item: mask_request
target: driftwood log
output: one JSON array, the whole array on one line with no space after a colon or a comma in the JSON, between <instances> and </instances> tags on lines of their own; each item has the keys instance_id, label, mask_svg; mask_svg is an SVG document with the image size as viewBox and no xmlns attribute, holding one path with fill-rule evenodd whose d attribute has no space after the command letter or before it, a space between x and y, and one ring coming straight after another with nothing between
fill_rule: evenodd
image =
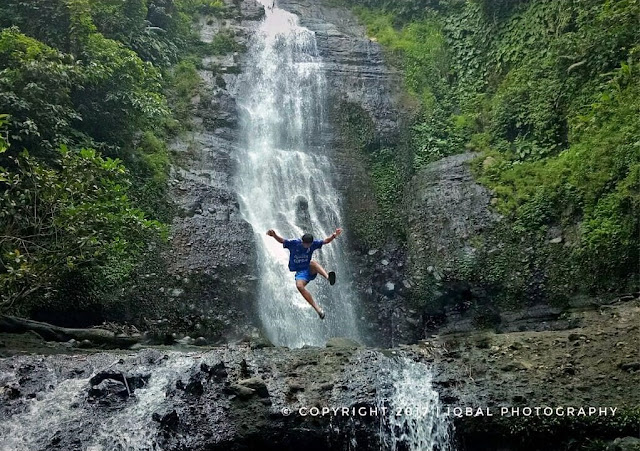
<instances>
[{"instance_id":1,"label":"driftwood log","mask_svg":"<svg viewBox=\"0 0 640 451\"><path fill-rule=\"evenodd\" d=\"M32 320L25 319L7 315L0 315L0 332L11 333L24 333L29 331L33 331L48 341L55 341L64 342L73 339L78 341L89 340L95 344L106 345L113 348L127 348L136 343L140 343L142 336L138 335L121 335L107 330L101 329L66 328Z\"/></svg>"}]
</instances>

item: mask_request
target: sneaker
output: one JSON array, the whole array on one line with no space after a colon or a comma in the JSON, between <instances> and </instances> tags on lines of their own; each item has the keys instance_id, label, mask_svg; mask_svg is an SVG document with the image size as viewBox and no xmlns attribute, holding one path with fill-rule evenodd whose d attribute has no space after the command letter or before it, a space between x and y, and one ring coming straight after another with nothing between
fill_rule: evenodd
<instances>
[{"instance_id":1,"label":"sneaker","mask_svg":"<svg viewBox=\"0 0 640 451\"><path fill-rule=\"evenodd\" d=\"M321 311L319 314L320 319L322 319L322 321L325 317L326 316L324 311Z\"/></svg>"},{"instance_id":2,"label":"sneaker","mask_svg":"<svg viewBox=\"0 0 640 451\"><path fill-rule=\"evenodd\" d=\"M332 271L328 273L328 278L330 285L334 285L336 281L336 276L335 272Z\"/></svg>"}]
</instances>

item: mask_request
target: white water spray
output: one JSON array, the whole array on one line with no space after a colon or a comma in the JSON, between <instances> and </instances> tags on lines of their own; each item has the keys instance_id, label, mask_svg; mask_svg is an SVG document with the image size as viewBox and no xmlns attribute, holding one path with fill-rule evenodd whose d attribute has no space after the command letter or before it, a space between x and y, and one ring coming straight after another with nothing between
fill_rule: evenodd
<instances>
[{"instance_id":1,"label":"white water spray","mask_svg":"<svg viewBox=\"0 0 640 451\"><path fill-rule=\"evenodd\" d=\"M325 115L326 83L314 33L299 25L297 16L278 8L272 0L259 0L265 6L266 16L250 45L245 73L241 77L238 103L241 108L244 134L243 150L239 152L236 185L244 217L253 227L257 242L260 276L258 308L264 329L269 339L277 345L296 347L307 345L323 345L330 336L344 336L359 339L354 311L357 297L347 274L349 268L342 236L313 255L328 270L338 273L338 283L332 287L319 276L308 287L327 316L322 322L295 288L294 275L287 269L288 251L265 233L272 228L287 239L298 238L305 232L311 232L316 239L324 239L342 224L340 196L333 184L332 167L325 150L327 123Z\"/></svg>"},{"instance_id":2,"label":"white water spray","mask_svg":"<svg viewBox=\"0 0 640 451\"><path fill-rule=\"evenodd\" d=\"M378 394L378 408L387 407L388 414L381 417L380 430L381 443L384 450L391 451L403 450L410 451L454 451L451 444L452 426L443 411L437 391L433 388L431 371L427 366L405 358L385 359L383 367L379 375L381 389Z\"/></svg>"},{"instance_id":3,"label":"white water spray","mask_svg":"<svg viewBox=\"0 0 640 451\"><path fill-rule=\"evenodd\" d=\"M6 419L0 420L0 451L29 451L39 449L45 444L49 444L55 436L56 431L63 429L70 424L76 424L82 421L82 409L78 407L84 402L85 394L82 390L88 386L88 379L71 379L63 380L58 384L55 378L52 378L51 384L56 386L53 390L41 393L38 397L30 400L24 412Z\"/></svg>"},{"instance_id":4,"label":"white water spray","mask_svg":"<svg viewBox=\"0 0 640 451\"><path fill-rule=\"evenodd\" d=\"M149 381L144 387L135 390L135 401L117 413L107 418L105 422L101 424L94 437L92 444L87 447L87 451L129 450L134 451L159 451L163 449L156 441L157 433L157 423L152 420L152 413L157 411L165 403L167 390L175 384L177 380L183 378L196 364L192 356L188 354L171 353L171 357L166 360L163 365L155 368ZM140 368L144 373L145 367Z\"/></svg>"},{"instance_id":5,"label":"white water spray","mask_svg":"<svg viewBox=\"0 0 640 451\"><path fill-rule=\"evenodd\" d=\"M23 412L14 415L6 419L0 419L0 451L29 451L47 449L58 432L68 435L70 431L80 428L92 439L87 443L82 443L82 449L88 451L159 451L163 448L157 443L158 425L152 418L152 414L160 409L166 402L166 392L171 387L197 364L190 354L169 353L170 357L162 365L149 368L142 365L138 368L141 374L146 373L151 374L148 383L137 389L132 397L122 402L127 404L124 408L115 411L99 424L88 412L87 403L87 392L91 386L90 377L78 379L66 379L59 381L52 372L52 378L47 383L52 389L39 393L37 398L29 400Z\"/></svg>"}]
</instances>

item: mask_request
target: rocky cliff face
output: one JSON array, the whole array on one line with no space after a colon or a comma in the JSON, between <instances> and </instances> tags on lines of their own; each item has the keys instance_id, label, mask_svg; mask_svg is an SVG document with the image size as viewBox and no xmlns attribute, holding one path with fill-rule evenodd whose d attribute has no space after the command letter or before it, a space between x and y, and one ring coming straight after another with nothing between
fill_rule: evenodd
<instances>
[{"instance_id":1,"label":"rocky cliff face","mask_svg":"<svg viewBox=\"0 0 640 451\"><path fill-rule=\"evenodd\" d=\"M224 339L229 339L249 333L256 322L254 318L254 304L257 277L254 237L251 227L241 216L237 197L233 189L234 155L238 141L239 117L235 100L235 82L240 69L242 55L237 53L203 58L199 71L203 85L198 96L192 100L195 110L191 130L171 145L176 161L171 174L171 195L179 210L171 228L171 248L167 255L171 279L166 281L166 292L199 322L201 330L193 330L195 334L213 334ZM240 43L246 43L253 28L264 15L264 7L252 0L229 6L234 15L228 18L204 17L200 24L201 41L209 44L219 31L232 32Z\"/></svg>"},{"instance_id":2,"label":"rocky cliff face","mask_svg":"<svg viewBox=\"0 0 640 451\"><path fill-rule=\"evenodd\" d=\"M445 158L429 165L415 175L411 182L412 192L408 207L408 270L413 289L413 297L417 304L425 305L426 322L445 314L445 307L461 310L468 309L473 298L477 298L482 287L471 285L467 280L455 278L461 267L474 265L482 234L494 226L501 218L490 210L491 193L472 178L468 165L474 155L468 153ZM427 327L441 325L437 324L426 324Z\"/></svg>"},{"instance_id":3,"label":"rocky cliff face","mask_svg":"<svg viewBox=\"0 0 640 451\"><path fill-rule=\"evenodd\" d=\"M384 212L378 202L369 153L387 147L393 150L397 167L404 165L403 128L406 121L400 108L403 84L401 74L386 65L381 47L367 38L365 30L348 9L306 0L280 0L278 6L300 16L301 24L314 31L326 76L329 99L325 109L331 126L316 145L331 155L335 170L335 181L341 192L347 240L351 247L352 275L364 304L360 320L379 344L389 345L413 342L435 331L469 330L480 327L499 327L503 330L569 327L559 318L563 305L554 298L544 260L526 243L509 242L508 226L491 209L491 193L474 180L469 167L473 154L456 155L431 164L413 176L404 192L401 225L406 235L406 245L397 245ZM245 335L258 323L253 316L257 276L254 233L239 213L238 202L233 189L234 159L238 143L237 74L243 70L243 54L204 58L200 72L206 88L193 102L197 107L194 131L173 145L178 162L172 174L172 193L180 212L173 225L169 277L158 285L161 295L181 304L203 330L214 330L218 338ZM205 18L200 25L203 42L209 42L223 27L235 33L240 41L246 43L265 10L256 1L228 3L237 13L234 19ZM300 205L299 222L304 223L304 205ZM561 248L551 236L549 248Z\"/></svg>"},{"instance_id":4,"label":"rocky cliff face","mask_svg":"<svg viewBox=\"0 0 640 451\"><path fill-rule=\"evenodd\" d=\"M322 1L298 0L278 0L278 6L299 16L302 25L315 32L319 53L323 58L333 102L348 101L358 103L371 115L379 135L385 139L392 139L397 136L400 117L399 112L395 103L401 92L402 81L400 73L385 64L381 46L368 38L364 28L350 10L343 7L331 6Z\"/></svg>"},{"instance_id":5,"label":"rocky cliff face","mask_svg":"<svg viewBox=\"0 0 640 451\"><path fill-rule=\"evenodd\" d=\"M568 276L561 272L566 250L558 229L550 228L548 241L542 245L531 237L522 234L516 235L513 230L514 225L494 211L492 207L492 193L473 179L471 165L475 156L471 152L445 158L426 166L411 179L407 208L407 228L408 279L413 287L409 296L412 303L421 313L420 336L426 336L437 331L443 333L487 328L502 331L566 329L573 326L561 314L569 308L584 308L604 302L606 298L579 298L569 299L555 294L563 289L562 280Z\"/></svg>"}]
</instances>

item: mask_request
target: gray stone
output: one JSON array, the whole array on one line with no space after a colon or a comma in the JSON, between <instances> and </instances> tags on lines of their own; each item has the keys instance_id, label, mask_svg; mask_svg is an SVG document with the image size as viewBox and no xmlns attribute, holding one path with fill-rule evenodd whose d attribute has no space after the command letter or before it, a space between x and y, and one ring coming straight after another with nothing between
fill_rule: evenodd
<instances>
[{"instance_id":1,"label":"gray stone","mask_svg":"<svg viewBox=\"0 0 640 451\"><path fill-rule=\"evenodd\" d=\"M176 339L177 343L184 345L193 345L195 341L194 339L189 336L186 336L182 338L177 340Z\"/></svg>"},{"instance_id":2,"label":"gray stone","mask_svg":"<svg viewBox=\"0 0 640 451\"><path fill-rule=\"evenodd\" d=\"M196 346L204 346L208 345L208 341L204 337L200 336L195 339L194 344Z\"/></svg>"},{"instance_id":3,"label":"gray stone","mask_svg":"<svg viewBox=\"0 0 640 451\"><path fill-rule=\"evenodd\" d=\"M269 393L267 387L265 383L262 379L256 377L252 377L254 378L245 379L238 382L238 384L242 386L247 387L253 390L261 397L268 397Z\"/></svg>"},{"instance_id":4,"label":"gray stone","mask_svg":"<svg viewBox=\"0 0 640 451\"><path fill-rule=\"evenodd\" d=\"M184 294L184 290L180 288L174 288L169 291L169 295L172 297L178 297Z\"/></svg>"},{"instance_id":5,"label":"gray stone","mask_svg":"<svg viewBox=\"0 0 640 451\"><path fill-rule=\"evenodd\" d=\"M305 390L305 386L303 384L296 382L292 382L288 384L288 389L289 393L297 393Z\"/></svg>"},{"instance_id":6,"label":"gray stone","mask_svg":"<svg viewBox=\"0 0 640 451\"><path fill-rule=\"evenodd\" d=\"M167 255L169 275L184 280L184 287L167 288L164 292L170 299L193 294L195 312L210 310L221 312L230 312L222 322L224 335L239 336L244 327L254 323L254 304L257 294L256 245L252 228L241 216L233 179L235 173L234 158L238 140L239 113L236 99L238 94L234 89L237 69L242 67L243 56L231 54L204 58L202 62L203 70L198 71L203 81L202 93L195 107L193 122L198 125L191 131L181 135L169 145L176 158L170 174L172 182L170 189L171 200L184 213L173 219L171 226L171 248ZM245 0L232 5L228 2L229 12L240 13L235 16L226 18L204 17L199 24L202 42L210 42L223 27L231 28L240 38L250 35L256 24L242 22L260 20L264 15L264 7L254 0ZM226 72L223 83L211 71L213 67ZM186 287L194 276L198 282L194 286Z\"/></svg>"},{"instance_id":7,"label":"gray stone","mask_svg":"<svg viewBox=\"0 0 640 451\"><path fill-rule=\"evenodd\" d=\"M327 341L326 346L328 348L358 348L362 346L361 344L354 340L349 338L341 337L332 337Z\"/></svg>"},{"instance_id":8,"label":"gray stone","mask_svg":"<svg viewBox=\"0 0 640 451\"><path fill-rule=\"evenodd\" d=\"M408 272L412 279L419 281L422 275L431 274L436 281L447 280L446 275L462 261L472 264L474 259L474 241L497 222L500 217L489 208L491 195L490 191L473 180L468 164L475 154L465 153L444 158L428 165L417 173L411 181L413 195L408 200L408 234L411 238L407 243L409 256L408 261ZM418 284L417 289L428 289L431 285L428 277Z\"/></svg>"},{"instance_id":9,"label":"gray stone","mask_svg":"<svg viewBox=\"0 0 640 451\"><path fill-rule=\"evenodd\" d=\"M617 438L607 447L607 451L640 451L640 438L630 436L628 437Z\"/></svg>"},{"instance_id":10,"label":"gray stone","mask_svg":"<svg viewBox=\"0 0 640 451\"><path fill-rule=\"evenodd\" d=\"M640 362L631 362L627 363L622 363L618 366L621 370L630 372L633 371L640 371Z\"/></svg>"},{"instance_id":11,"label":"gray stone","mask_svg":"<svg viewBox=\"0 0 640 451\"><path fill-rule=\"evenodd\" d=\"M229 388L232 393L236 395L240 398L243 399L247 399L251 397L256 394L256 390L252 389L241 384L232 384Z\"/></svg>"},{"instance_id":12,"label":"gray stone","mask_svg":"<svg viewBox=\"0 0 640 451\"><path fill-rule=\"evenodd\" d=\"M245 0L240 3L241 7L241 15L244 20L252 21L256 21L260 20L264 17L265 13L264 6L254 0Z\"/></svg>"},{"instance_id":13,"label":"gray stone","mask_svg":"<svg viewBox=\"0 0 640 451\"><path fill-rule=\"evenodd\" d=\"M94 345L93 344L90 340L86 339L84 340L82 340L78 345L78 347L83 348L90 348Z\"/></svg>"},{"instance_id":14,"label":"gray stone","mask_svg":"<svg viewBox=\"0 0 640 451\"><path fill-rule=\"evenodd\" d=\"M261 335L259 336L251 339L250 344L251 349L260 349L274 347L273 343L268 339Z\"/></svg>"},{"instance_id":15,"label":"gray stone","mask_svg":"<svg viewBox=\"0 0 640 451\"><path fill-rule=\"evenodd\" d=\"M0 373L4 379L0 384L0 417L12 422L22 420L30 404L24 397L33 395L49 402L78 398L71 406L76 417L82 419L82 428L75 422L58 424L62 440L58 449L83 449L94 440L95 431L105 424L113 425L126 434L131 423L113 422L141 401L129 396L123 383L125 375L130 390L146 387L160 393L147 413L157 421L174 410L182 426L188 427L188 434L181 432L169 437L173 445L161 448L202 450L215 448L256 449L250 445L256 437L268 437L274 449L291 449L292 423L283 422L282 408L305 406L374 406L386 390L392 390L394 379L388 371L390 362L421 361L433 373L429 376L445 405L511 406L516 403L566 406L585 398L575 396L581 385L590 386L589 397L594 406L617 406L621 410L638 405L639 393L628 375L620 375L620 383L608 378L606 384L590 378L588 374L609 374L613 356L603 355L604 361L574 384L536 368L531 375L498 371L507 362L501 355L492 361L484 360L492 356L487 349L477 349L471 336L441 336L417 345L380 351L374 349L322 348L293 349L279 348L251 350L245 345L231 345L196 353L147 349L135 353L104 352L81 355L21 355L0 359ZM328 416L295 417L296 444L316 443L332 426L350 424ZM378 449L380 417L362 418L355 426L360 437L371 441L363 449ZM556 350L562 339L552 345L553 334L537 334L534 340L544 340L555 354L542 363L553 366L556 356L563 358L565 350ZM456 419L456 438L463 438L467 426L489 424L471 417ZM491 336L506 348L514 341L534 345L520 334ZM348 449L350 434L335 434L330 449ZM34 437L34 449L51 449L49 434ZM627 450L638 442L621 437L614 451ZM86 383L78 379L79 374L89 375L101 368L108 369ZM603 417L599 420L606 427L618 427L618 418ZM527 440L532 429L526 426L511 438ZM550 423L549 435L562 434L564 425ZM100 388L94 401L84 395L91 387ZM260 398L258 392L267 387L270 397ZM499 442L491 441L491 449L500 449ZM586 438L598 438L585 429ZM145 374L135 375L141 367L145 368ZM234 395L230 400L223 393Z\"/></svg>"}]
</instances>

